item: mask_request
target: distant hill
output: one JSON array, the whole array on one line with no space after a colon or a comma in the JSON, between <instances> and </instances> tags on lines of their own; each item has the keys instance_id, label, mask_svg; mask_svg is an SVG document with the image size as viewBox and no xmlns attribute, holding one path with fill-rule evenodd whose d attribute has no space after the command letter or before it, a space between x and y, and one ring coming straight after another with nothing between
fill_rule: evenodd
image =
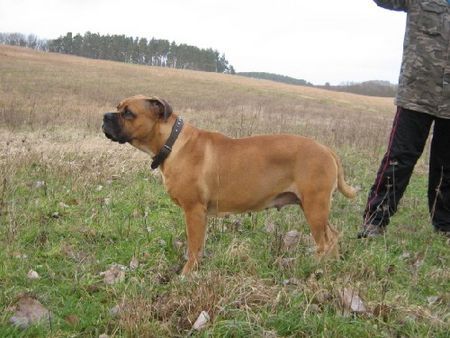
<instances>
[{"instance_id":1,"label":"distant hill","mask_svg":"<svg viewBox=\"0 0 450 338\"><path fill-rule=\"evenodd\" d=\"M188 70L91 59L67 54L49 53L21 47L0 45L0 127L23 128L35 128L55 125L81 128L98 133L101 125L101 113L107 105L111 108L125 97L138 94L162 97L172 104L176 111L187 116L201 127L222 131L234 137L257 133L304 132L306 136L315 133L321 139L327 141L331 134L316 131L314 121L328 131L329 125L322 121L328 119L360 119L362 112L371 112L364 116L364 120L392 116L393 106L392 99L382 99L331 91L315 87L294 85L220 73ZM51 108L55 98L62 98L56 108ZM298 119L306 122L300 126L293 122ZM36 101L40 108L33 108Z\"/></svg>"},{"instance_id":2,"label":"distant hill","mask_svg":"<svg viewBox=\"0 0 450 338\"><path fill-rule=\"evenodd\" d=\"M327 85L323 86L317 86L317 87L329 90L342 92L346 92L358 94L371 96L386 97L395 97L397 90L397 85L392 84L387 81L374 80L370 81L366 81L361 83L355 83L351 82L344 84L336 86Z\"/></svg>"},{"instance_id":3,"label":"distant hill","mask_svg":"<svg viewBox=\"0 0 450 338\"><path fill-rule=\"evenodd\" d=\"M238 72L237 75L259 79L269 80L294 85L314 87L339 92L347 92L362 95L384 97L393 97L396 95L397 85L392 84L388 81L374 80L362 82L361 83L349 82L334 86L327 84L323 86L316 86L309 82L303 79L298 79L287 76L264 72Z\"/></svg>"},{"instance_id":4,"label":"distant hill","mask_svg":"<svg viewBox=\"0 0 450 338\"><path fill-rule=\"evenodd\" d=\"M287 76L276 74L264 72L238 72L237 75L254 78L261 79L269 80L288 84L304 86L313 86L313 84L306 81L302 79L298 79Z\"/></svg>"},{"instance_id":5,"label":"distant hill","mask_svg":"<svg viewBox=\"0 0 450 338\"><path fill-rule=\"evenodd\" d=\"M351 93L370 96L387 97L394 97L398 87L387 81L379 81L375 80L358 83L350 82L335 86L327 84L318 87L303 79L299 79L283 75L265 72L236 72L234 67L230 65L224 54L210 48L204 49L184 44L177 44L168 40L139 38L135 38L122 35L101 35L97 33L86 32L83 36L79 34L73 35L70 31L65 35L53 40L43 40L32 34L27 36L20 33L0 33L0 44L25 47L42 51L76 55L89 58L110 60L143 65L221 73L236 74L246 77L268 80L292 85L314 87L334 91Z\"/></svg>"}]
</instances>

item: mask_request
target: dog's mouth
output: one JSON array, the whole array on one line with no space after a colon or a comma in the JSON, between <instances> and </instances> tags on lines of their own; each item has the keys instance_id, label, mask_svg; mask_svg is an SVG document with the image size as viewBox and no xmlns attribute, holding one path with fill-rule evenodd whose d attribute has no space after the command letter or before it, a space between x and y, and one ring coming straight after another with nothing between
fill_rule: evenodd
<instances>
[{"instance_id":1,"label":"dog's mouth","mask_svg":"<svg viewBox=\"0 0 450 338\"><path fill-rule=\"evenodd\" d=\"M111 140L118 143L122 144L132 141L123 131L118 120L118 113L105 113L103 119L102 129L106 137Z\"/></svg>"},{"instance_id":2,"label":"dog's mouth","mask_svg":"<svg viewBox=\"0 0 450 338\"><path fill-rule=\"evenodd\" d=\"M113 138L112 134L111 134L105 129L105 125L103 123L102 128L102 130L106 137L109 139L113 141L117 141Z\"/></svg>"},{"instance_id":3,"label":"dog's mouth","mask_svg":"<svg viewBox=\"0 0 450 338\"><path fill-rule=\"evenodd\" d=\"M102 125L102 130L107 138L114 142L118 142L119 144L123 144L128 142L130 141L128 138L121 136L118 137L115 133L108 130L109 129L105 127L105 124Z\"/></svg>"}]
</instances>

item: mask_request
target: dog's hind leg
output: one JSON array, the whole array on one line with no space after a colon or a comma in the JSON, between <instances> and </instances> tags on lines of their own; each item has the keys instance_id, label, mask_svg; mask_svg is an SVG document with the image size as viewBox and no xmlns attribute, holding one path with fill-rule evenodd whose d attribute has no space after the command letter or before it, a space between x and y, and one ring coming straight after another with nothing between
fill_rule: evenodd
<instances>
[{"instance_id":1,"label":"dog's hind leg","mask_svg":"<svg viewBox=\"0 0 450 338\"><path fill-rule=\"evenodd\" d=\"M337 237L337 231L329 225L328 220L331 204L329 191L310 191L308 192L303 192L302 196L302 204L305 216L310 226L312 235L315 241L317 248L317 256L321 257L327 254L331 254L335 255L338 253L333 251L338 250L336 245Z\"/></svg>"},{"instance_id":2,"label":"dog's hind leg","mask_svg":"<svg viewBox=\"0 0 450 338\"><path fill-rule=\"evenodd\" d=\"M331 256L335 258L339 258L340 257L339 252L339 243L338 243L340 235L339 231L334 228L329 222L327 225L328 238L332 239L331 240L330 244L327 250L327 252L325 252L326 255Z\"/></svg>"},{"instance_id":3,"label":"dog's hind leg","mask_svg":"<svg viewBox=\"0 0 450 338\"><path fill-rule=\"evenodd\" d=\"M185 211L186 229L188 245L188 260L185 265L182 271L182 274L185 275L197 267L202 257L205 238L206 230L207 217L206 216L206 207L200 204L195 205L195 206L184 209Z\"/></svg>"}]
</instances>

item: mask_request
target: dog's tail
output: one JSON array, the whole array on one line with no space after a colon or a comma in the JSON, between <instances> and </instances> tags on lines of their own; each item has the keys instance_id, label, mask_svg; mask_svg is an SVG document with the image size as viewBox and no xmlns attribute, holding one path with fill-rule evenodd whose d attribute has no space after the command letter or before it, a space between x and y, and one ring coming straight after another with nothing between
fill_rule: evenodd
<instances>
[{"instance_id":1,"label":"dog's tail","mask_svg":"<svg viewBox=\"0 0 450 338\"><path fill-rule=\"evenodd\" d=\"M336 164L338 168L337 186L339 191L346 197L348 198L352 198L356 197L357 193L357 189L347 184L344 177L344 171L341 162L339 158L334 152L330 150L331 153L335 160Z\"/></svg>"}]
</instances>

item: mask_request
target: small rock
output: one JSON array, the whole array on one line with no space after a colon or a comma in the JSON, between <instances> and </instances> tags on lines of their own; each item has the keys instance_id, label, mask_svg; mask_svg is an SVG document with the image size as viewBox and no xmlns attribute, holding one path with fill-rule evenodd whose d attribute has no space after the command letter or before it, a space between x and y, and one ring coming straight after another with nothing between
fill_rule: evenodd
<instances>
[{"instance_id":1,"label":"small rock","mask_svg":"<svg viewBox=\"0 0 450 338\"><path fill-rule=\"evenodd\" d=\"M290 230L292 231L287 232L284 237L283 239L284 247L286 250L290 250L295 248L299 243L300 238L300 234L299 232L295 230Z\"/></svg>"},{"instance_id":2,"label":"small rock","mask_svg":"<svg viewBox=\"0 0 450 338\"><path fill-rule=\"evenodd\" d=\"M39 274L35 271L31 269L27 274L27 277L30 279L35 280L33 279L38 279L40 278Z\"/></svg>"},{"instance_id":3,"label":"small rock","mask_svg":"<svg viewBox=\"0 0 450 338\"><path fill-rule=\"evenodd\" d=\"M174 249L178 251L182 250L182 249L184 245L183 241L182 241L178 239L174 239L173 243Z\"/></svg>"},{"instance_id":4,"label":"small rock","mask_svg":"<svg viewBox=\"0 0 450 338\"><path fill-rule=\"evenodd\" d=\"M192 327L194 330L198 330L198 331L205 327L209 320L210 320L210 316L209 315L206 311L202 311L195 322L194 323Z\"/></svg>"},{"instance_id":5,"label":"small rock","mask_svg":"<svg viewBox=\"0 0 450 338\"><path fill-rule=\"evenodd\" d=\"M99 274L104 277L104 283L110 285L125 281L125 273L126 267L122 265L117 264L113 264L109 269Z\"/></svg>"},{"instance_id":6,"label":"small rock","mask_svg":"<svg viewBox=\"0 0 450 338\"><path fill-rule=\"evenodd\" d=\"M137 269L139 265L139 263L138 259L134 256L133 256L129 264L130 269L133 270Z\"/></svg>"},{"instance_id":7,"label":"small rock","mask_svg":"<svg viewBox=\"0 0 450 338\"><path fill-rule=\"evenodd\" d=\"M349 310L354 313L367 313L367 310L362 300L359 296L357 292L357 291L354 290L349 288L344 288L342 292L340 293L342 304L345 310Z\"/></svg>"},{"instance_id":8,"label":"small rock","mask_svg":"<svg viewBox=\"0 0 450 338\"><path fill-rule=\"evenodd\" d=\"M24 329L31 325L42 321L49 320L50 316L50 312L37 300L29 296L22 296L18 301L14 307L15 312L14 316L10 318L10 322L14 325L23 329Z\"/></svg>"},{"instance_id":9,"label":"small rock","mask_svg":"<svg viewBox=\"0 0 450 338\"><path fill-rule=\"evenodd\" d=\"M36 181L34 185L34 188L37 189L44 187L45 187L46 183L45 181Z\"/></svg>"},{"instance_id":10,"label":"small rock","mask_svg":"<svg viewBox=\"0 0 450 338\"><path fill-rule=\"evenodd\" d=\"M121 306L119 305L117 305L113 307L109 310L110 315L113 317L115 317L120 314L121 310Z\"/></svg>"},{"instance_id":11,"label":"small rock","mask_svg":"<svg viewBox=\"0 0 450 338\"><path fill-rule=\"evenodd\" d=\"M59 205L60 208L69 208L69 205L65 204L64 202L60 202Z\"/></svg>"},{"instance_id":12,"label":"small rock","mask_svg":"<svg viewBox=\"0 0 450 338\"><path fill-rule=\"evenodd\" d=\"M430 296L426 298L428 299L427 300L429 305L433 305L440 301L441 298L438 296Z\"/></svg>"}]
</instances>

